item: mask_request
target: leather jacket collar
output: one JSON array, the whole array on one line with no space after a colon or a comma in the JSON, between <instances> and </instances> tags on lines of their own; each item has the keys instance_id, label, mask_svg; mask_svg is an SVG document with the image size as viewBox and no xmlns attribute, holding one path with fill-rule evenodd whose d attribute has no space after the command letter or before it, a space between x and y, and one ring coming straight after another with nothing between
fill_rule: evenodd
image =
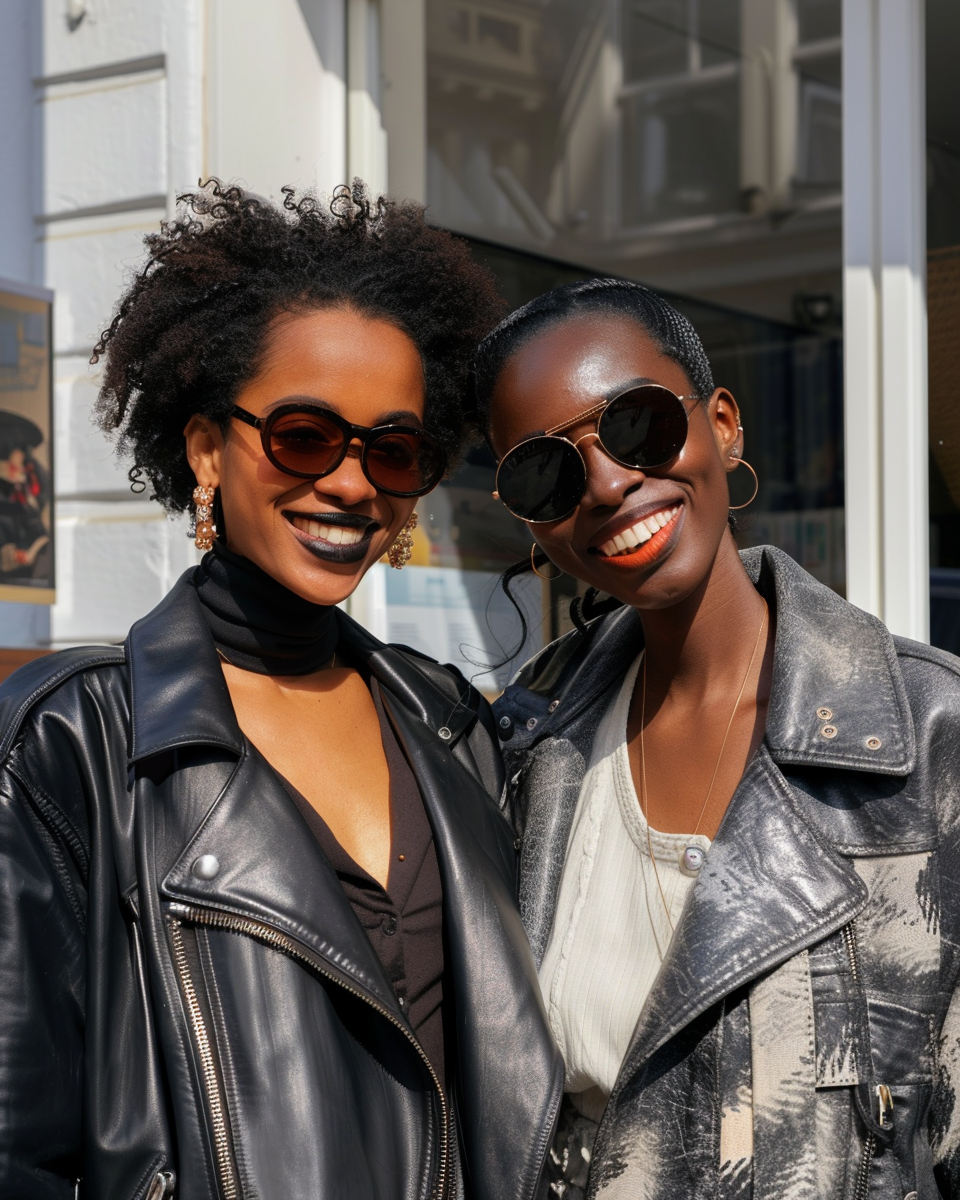
<instances>
[{"instance_id":1,"label":"leather jacket collar","mask_svg":"<svg viewBox=\"0 0 960 1200\"><path fill-rule=\"evenodd\" d=\"M219 746L239 756L243 752L244 738L238 727L218 657L188 570L159 605L130 629L127 645L132 697L132 738L130 756L131 764L168 750L193 745ZM448 748L454 745L476 718L479 695L469 686L454 704L448 692L435 685L424 670L418 670L405 655L381 643L343 612L336 612L341 639L389 693L391 697L431 729ZM190 673L181 669L184 662L193 664Z\"/></svg>"},{"instance_id":2,"label":"leather jacket collar","mask_svg":"<svg viewBox=\"0 0 960 1200\"><path fill-rule=\"evenodd\" d=\"M741 552L745 569L776 615L776 638L772 692L765 741L777 763L839 768L906 777L914 770L916 751L915 735L892 636L878 619L851 605L814 580L785 553L768 545ZM625 608L591 623L586 639L572 635L544 651L544 660L555 650L554 661L535 660L522 671L516 682L542 699L532 729L525 711L515 713L518 734L509 747L511 755L548 736L562 736L563 730L622 679L625 669L643 647L642 627L635 609ZM497 709L511 711L510 698Z\"/></svg>"}]
</instances>

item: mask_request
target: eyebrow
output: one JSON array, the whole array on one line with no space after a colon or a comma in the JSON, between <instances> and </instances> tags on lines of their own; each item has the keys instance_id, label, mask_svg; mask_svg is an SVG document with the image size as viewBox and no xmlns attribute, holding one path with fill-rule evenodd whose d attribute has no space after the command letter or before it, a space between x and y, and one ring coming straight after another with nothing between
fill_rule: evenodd
<instances>
[{"instance_id":1,"label":"eyebrow","mask_svg":"<svg viewBox=\"0 0 960 1200\"><path fill-rule=\"evenodd\" d=\"M275 409L284 405L291 404L310 406L325 409L345 419L344 415L338 405L315 396L297 394L283 397L269 404L264 411L264 417ZM403 423L413 425L419 428L423 428L423 422L421 417L413 411L397 409L380 414L369 428L379 427L383 425Z\"/></svg>"},{"instance_id":2,"label":"eyebrow","mask_svg":"<svg viewBox=\"0 0 960 1200\"><path fill-rule=\"evenodd\" d=\"M637 387L649 384L654 384L658 382L650 377L640 376L616 385L604 393L601 393L599 399L586 407L583 411L587 412L602 400L608 403L617 397ZM521 441L525 441L545 434L544 428L523 433L517 444Z\"/></svg>"}]
</instances>

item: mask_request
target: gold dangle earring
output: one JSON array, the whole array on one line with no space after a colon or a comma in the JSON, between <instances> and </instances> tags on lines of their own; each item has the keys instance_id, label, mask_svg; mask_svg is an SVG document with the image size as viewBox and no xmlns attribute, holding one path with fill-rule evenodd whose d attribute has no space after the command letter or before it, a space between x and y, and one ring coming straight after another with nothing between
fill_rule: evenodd
<instances>
[{"instance_id":1,"label":"gold dangle earring","mask_svg":"<svg viewBox=\"0 0 960 1200\"><path fill-rule=\"evenodd\" d=\"M746 467L753 477L754 481L754 489L752 494L748 500L741 504L729 506L730 511L735 511L749 506L757 497L759 490L759 479L756 471L748 462L740 457L740 452L735 446L730 455L731 459L736 461L737 465ZM742 426L738 424L738 432L742 432Z\"/></svg>"},{"instance_id":2,"label":"gold dangle earring","mask_svg":"<svg viewBox=\"0 0 960 1200\"><path fill-rule=\"evenodd\" d=\"M212 517L212 507L215 496L215 489L199 485L194 489L192 497L195 507L195 547L202 551L208 551L212 548L213 542L217 536L217 529Z\"/></svg>"},{"instance_id":3,"label":"gold dangle earring","mask_svg":"<svg viewBox=\"0 0 960 1200\"><path fill-rule=\"evenodd\" d=\"M394 541L387 550L387 558L391 567L399 570L409 563L412 556L414 545L413 533L419 523L418 513L414 511L399 533Z\"/></svg>"}]
</instances>

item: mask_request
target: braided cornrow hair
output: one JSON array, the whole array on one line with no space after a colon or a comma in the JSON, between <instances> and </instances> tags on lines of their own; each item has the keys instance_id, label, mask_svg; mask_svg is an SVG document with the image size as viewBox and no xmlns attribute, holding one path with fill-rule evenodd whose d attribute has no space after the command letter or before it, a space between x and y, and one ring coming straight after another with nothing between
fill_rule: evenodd
<instances>
[{"instance_id":1,"label":"braided cornrow hair","mask_svg":"<svg viewBox=\"0 0 960 1200\"><path fill-rule=\"evenodd\" d=\"M712 371L700 338L687 318L659 295L641 284L617 278L594 278L560 286L538 297L512 312L481 341L475 358L475 381L478 415L483 429L488 427L490 399L497 380L506 363L519 348L547 327L578 316L599 313L610 313L635 321L651 338L660 352L680 365L687 375L694 393L705 402L714 390Z\"/></svg>"},{"instance_id":2,"label":"braided cornrow hair","mask_svg":"<svg viewBox=\"0 0 960 1200\"><path fill-rule=\"evenodd\" d=\"M474 368L478 424L489 439L489 416L491 399L497 380L509 359L525 344L547 328L582 315L602 313L624 317L637 323L654 343L659 352L677 363L688 376L693 394L706 404L714 390L712 370L701 340L689 320L662 297L641 284L617 278L594 278L563 285L538 297L508 315L479 345ZM534 562L539 569L550 561L544 554L535 551L533 558L525 557L504 572L500 586L518 613L523 634L515 651L498 665L502 666L516 654L527 638L526 616L510 590L513 581L531 570ZM592 587L585 597L575 597L571 604L571 617L576 628L583 634L586 621L619 605L619 601L601 599Z\"/></svg>"}]
</instances>

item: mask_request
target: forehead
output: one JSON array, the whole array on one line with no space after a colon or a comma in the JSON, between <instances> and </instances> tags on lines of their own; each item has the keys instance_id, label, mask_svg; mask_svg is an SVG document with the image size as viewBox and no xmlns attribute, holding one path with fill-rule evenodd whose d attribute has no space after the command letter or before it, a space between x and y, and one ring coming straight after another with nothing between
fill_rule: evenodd
<instances>
[{"instance_id":1,"label":"forehead","mask_svg":"<svg viewBox=\"0 0 960 1200\"><path fill-rule=\"evenodd\" d=\"M344 410L362 405L367 396L378 409L405 408L422 414L424 387L422 363L417 347L406 333L384 320L366 316L348 308L331 308L280 316L269 329L258 373L249 386L266 404L291 394L319 398ZM366 423L355 416L356 423Z\"/></svg>"},{"instance_id":2,"label":"forehead","mask_svg":"<svg viewBox=\"0 0 960 1200\"><path fill-rule=\"evenodd\" d=\"M653 380L680 394L690 393L690 383L682 367L662 353L641 326L628 318L613 314L578 315L547 327L519 347L507 361L495 385L491 401L491 434L495 445L510 444L528 434L557 425L637 379Z\"/></svg>"}]
</instances>

